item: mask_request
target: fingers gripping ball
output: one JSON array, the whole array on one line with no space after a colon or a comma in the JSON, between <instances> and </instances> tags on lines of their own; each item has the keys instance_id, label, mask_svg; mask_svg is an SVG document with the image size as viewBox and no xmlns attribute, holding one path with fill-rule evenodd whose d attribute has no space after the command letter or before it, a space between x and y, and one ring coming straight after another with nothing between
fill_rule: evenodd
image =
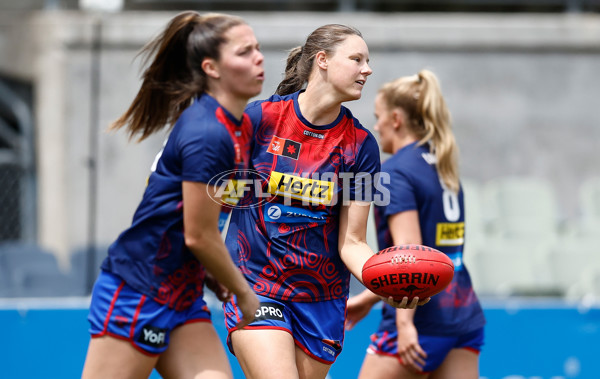
<instances>
[{"instance_id":1,"label":"fingers gripping ball","mask_svg":"<svg viewBox=\"0 0 600 379\"><path fill-rule=\"evenodd\" d=\"M375 254L367 260L362 269L362 279L366 287L377 295L387 297L391 296L398 302L406 295L409 299L418 296L421 300L432 296L442 291L452 280L454 272L454 266L451 260L446 254L427 246L412 244L393 246L382 250Z\"/></svg>"}]
</instances>

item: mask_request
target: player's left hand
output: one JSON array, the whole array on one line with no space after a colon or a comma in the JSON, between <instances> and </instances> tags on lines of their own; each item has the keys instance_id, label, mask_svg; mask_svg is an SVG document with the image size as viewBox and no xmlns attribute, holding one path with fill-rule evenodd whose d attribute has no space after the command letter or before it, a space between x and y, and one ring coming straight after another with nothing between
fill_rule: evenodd
<instances>
[{"instance_id":1,"label":"player's left hand","mask_svg":"<svg viewBox=\"0 0 600 379\"><path fill-rule=\"evenodd\" d=\"M418 306L424 305L430 301L430 296L420 301L419 297L414 297L409 303L409 298L405 296L400 302L397 301L391 296L387 298L381 296L382 300L393 307L401 309L414 309Z\"/></svg>"}]
</instances>

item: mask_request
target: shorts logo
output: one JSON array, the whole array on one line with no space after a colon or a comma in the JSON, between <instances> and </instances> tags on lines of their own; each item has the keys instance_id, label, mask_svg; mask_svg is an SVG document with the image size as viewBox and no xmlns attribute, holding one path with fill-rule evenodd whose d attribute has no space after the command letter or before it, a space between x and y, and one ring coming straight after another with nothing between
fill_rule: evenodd
<instances>
[{"instance_id":1,"label":"shorts logo","mask_svg":"<svg viewBox=\"0 0 600 379\"><path fill-rule=\"evenodd\" d=\"M282 305L275 303L271 303L261 302L259 307L256 312L254 321L267 320L271 320L286 321L283 314L284 308Z\"/></svg>"},{"instance_id":2,"label":"shorts logo","mask_svg":"<svg viewBox=\"0 0 600 379\"><path fill-rule=\"evenodd\" d=\"M157 347L161 347L165 345L166 341L166 329L163 329L151 326L144 326L141 333L136 341L149 346Z\"/></svg>"},{"instance_id":3,"label":"shorts logo","mask_svg":"<svg viewBox=\"0 0 600 379\"><path fill-rule=\"evenodd\" d=\"M327 181L308 178L272 171L269 179L268 192L274 195L278 195L286 197L290 197L294 199L308 201L312 203L329 205L333 199L334 187L334 182Z\"/></svg>"},{"instance_id":4,"label":"shorts logo","mask_svg":"<svg viewBox=\"0 0 600 379\"><path fill-rule=\"evenodd\" d=\"M274 135L267 150L267 152L277 155L285 156L297 160L298 158L301 147L300 143L290 140L278 137Z\"/></svg>"},{"instance_id":5,"label":"shorts logo","mask_svg":"<svg viewBox=\"0 0 600 379\"><path fill-rule=\"evenodd\" d=\"M464 222L459 222L455 223L438 223L436 227L436 245L441 246L459 246L464 244Z\"/></svg>"},{"instance_id":6,"label":"shorts logo","mask_svg":"<svg viewBox=\"0 0 600 379\"><path fill-rule=\"evenodd\" d=\"M327 345L336 350L337 351L341 350L342 347L340 341L338 340L322 339L322 342Z\"/></svg>"},{"instance_id":7,"label":"shorts logo","mask_svg":"<svg viewBox=\"0 0 600 379\"><path fill-rule=\"evenodd\" d=\"M335 340L323 339L322 340L323 344L322 349L325 353L327 353L332 356L336 356L336 352L340 351L342 347L340 341Z\"/></svg>"}]
</instances>

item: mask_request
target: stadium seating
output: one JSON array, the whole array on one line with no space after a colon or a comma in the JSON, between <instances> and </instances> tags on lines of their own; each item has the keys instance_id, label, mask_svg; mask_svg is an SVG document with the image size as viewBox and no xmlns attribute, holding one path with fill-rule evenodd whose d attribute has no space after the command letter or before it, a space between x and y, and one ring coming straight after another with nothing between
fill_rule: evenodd
<instances>
[{"instance_id":1,"label":"stadium seating","mask_svg":"<svg viewBox=\"0 0 600 379\"><path fill-rule=\"evenodd\" d=\"M554 281L568 293L571 291L571 297L573 294L571 286L579 286L590 278L584 278L584 276L594 272L600 272L600 249L597 238L575 236L562 238L558 242L551 247L548 256L548 261L551 266L551 274Z\"/></svg>"},{"instance_id":2,"label":"stadium seating","mask_svg":"<svg viewBox=\"0 0 600 379\"><path fill-rule=\"evenodd\" d=\"M600 234L600 177L590 177L581 183L579 191L579 205L580 217L578 221L577 230L578 234L584 236L594 236L598 237Z\"/></svg>"},{"instance_id":3,"label":"stadium seating","mask_svg":"<svg viewBox=\"0 0 600 379\"><path fill-rule=\"evenodd\" d=\"M465 250L463 256L464 263L469 267L471 262L476 254L483 248L488 234L486 222L484 218L484 209L482 203L482 185L477 181L470 179L463 179L461 182L463 189L465 204Z\"/></svg>"},{"instance_id":4,"label":"stadium seating","mask_svg":"<svg viewBox=\"0 0 600 379\"><path fill-rule=\"evenodd\" d=\"M74 295L74 290L69 276L60 270L56 257L50 252L33 243L19 242L7 242L0 244L2 273L4 289L0 296L7 297L34 297L65 296Z\"/></svg>"},{"instance_id":5,"label":"stadium seating","mask_svg":"<svg viewBox=\"0 0 600 379\"><path fill-rule=\"evenodd\" d=\"M490 224L492 233L500 237L506 238L553 239L557 236L560 230L561 221L558 210L558 203L554 189L549 181L528 176L526 177L504 177L491 180L485 184L483 198L487 219Z\"/></svg>"},{"instance_id":6,"label":"stadium seating","mask_svg":"<svg viewBox=\"0 0 600 379\"><path fill-rule=\"evenodd\" d=\"M88 255L90 252L89 248L78 249L70 256L71 270L71 274L75 284L83 294L88 292L88 286L94 282L100 271L101 264L107 254L107 249L104 247L100 248L97 248L95 252L95 260L92 264L93 270L93 278L88 278Z\"/></svg>"},{"instance_id":7,"label":"stadium seating","mask_svg":"<svg viewBox=\"0 0 600 379\"><path fill-rule=\"evenodd\" d=\"M469 270L471 274L476 292L483 295L496 296L509 296L513 295L530 296L546 296L561 295L563 290L554 283L551 275L552 271L547 259L547 253L550 247L550 242L539 242L535 243L530 240L495 238L487 243L484 249L474 256Z\"/></svg>"},{"instance_id":8,"label":"stadium seating","mask_svg":"<svg viewBox=\"0 0 600 379\"><path fill-rule=\"evenodd\" d=\"M464 261L471 274L476 292L483 296L501 297L515 295L540 296L557 296L564 295L570 299L581 299L593 296L600 301L600 177L591 178L582 183L579 189L579 217L572 222L577 228L577 233L563 234L558 209L559 204L553 189L546 181L529 177L502 177L485 182L469 179L463 180L463 189L465 194L466 220ZM71 268L69 272L62 272L54 255L33 243L0 243L0 297L13 297L87 295L90 285L96 277L88 278L87 248L79 249L72 254L70 260ZM92 266L94 275L98 274L100 265L106 254L106 246L96 247L96 256ZM354 279L351 283L352 294L359 293L364 287Z\"/></svg>"}]
</instances>

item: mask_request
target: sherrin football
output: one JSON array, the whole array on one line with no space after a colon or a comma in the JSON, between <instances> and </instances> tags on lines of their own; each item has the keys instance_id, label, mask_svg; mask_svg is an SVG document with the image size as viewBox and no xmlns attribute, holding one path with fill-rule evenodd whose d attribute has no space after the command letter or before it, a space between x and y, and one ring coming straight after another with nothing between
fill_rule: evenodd
<instances>
[{"instance_id":1,"label":"sherrin football","mask_svg":"<svg viewBox=\"0 0 600 379\"><path fill-rule=\"evenodd\" d=\"M389 247L380 251L369 258L364 265L362 271L362 277L364 285L377 295L387 297L391 296L398 302L406 295L410 301L414 296L424 299L440 292L451 282L454 274L454 265L450 258L445 254L433 248L423 245L408 244Z\"/></svg>"}]
</instances>

